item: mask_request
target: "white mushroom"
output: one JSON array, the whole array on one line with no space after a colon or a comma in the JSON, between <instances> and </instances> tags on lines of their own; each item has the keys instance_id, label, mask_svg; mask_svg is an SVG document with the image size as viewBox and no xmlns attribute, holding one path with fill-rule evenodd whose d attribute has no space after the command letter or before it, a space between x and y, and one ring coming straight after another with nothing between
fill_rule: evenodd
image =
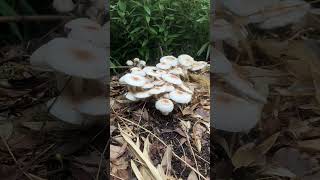
<instances>
[{"instance_id":1,"label":"white mushroom","mask_svg":"<svg viewBox=\"0 0 320 180\"><path fill-rule=\"evenodd\" d=\"M183 83L181 79L178 77L172 74L162 74L161 78L166 81L172 84L179 85Z\"/></svg>"},{"instance_id":2,"label":"white mushroom","mask_svg":"<svg viewBox=\"0 0 320 180\"><path fill-rule=\"evenodd\" d=\"M146 74L142 69L137 67L134 67L130 69L132 75L133 74L141 76L146 76Z\"/></svg>"},{"instance_id":3,"label":"white mushroom","mask_svg":"<svg viewBox=\"0 0 320 180\"><path fill-rule=\"evenodd\" d=\"M183 72L182 68L178 67L176 67L170 70L169 71L170 74L179 75L183 75L184 74L184 70Z\"/></svg>"},{"instance_id":4,"label":"white mushroom","mask_svg":"<svg viewBox=\"0 0 320 180\"><path fill-rule=\"evenodd\" d=\"M164 84L166 85L161 86L165 88L165 92L170 92L175 90L175 87L169 84Z\"/></svg>"},{"instance_id":5,"label":"white mushroom","mask_svg":"<svg viewBox=\"0 0 320 180\"><path fill-rule=\"evenodd\" d=\"M173 91L169 93L170 99L171 99L176 102L182 104L186 104L190 102L192 98L192 95L188 93L178 90L174 90L176 91Z\"/></svg>"},{"instance_id":6,"label":"white mushroom","mask_svg":"<svg viewBox=\"0 0 320 180\"><path fill-rule=\"evenodd\" d=\"M89 44L63 38L57 38L47 43L46 54L46 63L53 69L59 72L67 74L73 76L83 78L92 79L96 79L100 78L105 77L107 72L106 69L107 65L107 61L105 60L106 56L106 51L101 48L97 48Z\"/></svg>"},{"instance_id":7,"label":"white mushroom","mask_svg":"<svg viewBox=\"0 0 320 180\"><path fill-rule=\"evenodd\" d=\"M160 60L161 64L162 62L170 64L172 66L177 66L178 64L178 59L176 57L172 56L163 56L165 57L161 57Z\"/></svg>"},{"instance_id":8,"label":"white mushroom","mask_svg":"<svg viewBox=\"0 0 320 180\"><path fill-rule=\"evenodd\" d=\"M155 87L149 90L148 92L153 95L156 95L166 92L166 88L161 86L162 87Z\"/></svg>"},{"instance_id":9,"label":"white mushroom","mask_svg":"<svg viewBox=\"0 0 320 180\"><path fill-rule=\"evenodd\" d=\"M76 111L74 103L69 97L64 96L60 96L56 98L58 99L51 99L51 100L47 102L47 106L50 107L51 107L49 113L61 120L72 124L82 124L83 120L84 122L83 116L79 113L81 112Z\"/></svg>"},{"instance_id":10,"label":"white mushroom","mask_svg":"<svg viewBox=\"0 0 320 180\"><path fill-rule=\"evenodd\" d=\"M153 66L145 66L147 67L143 68L143 71L149 76L156 77L157 78L161 77L161 74L155 71L157 71L157 68Z\"/></svg>"},{"instance_id":11,"label":"white mushroom","mask_svg":"<svg viewBox=\"0 0 320 180\"><path fill-rule=\"evenodd\" d=\"M155 66L158 68L164 70L170 69L171 67L172 66L168 63L162 62L160 63L159 63Z\"/></svg>"},{"instance_id":12,"label":"white mushroom","mask_svg":"<svg viewBox=\"0 0 320 180\"><path fill-rule=\"evenodd\" d=\"M181 54L183 55L178 56L178 60L179 64L185 68L190 68L194 62L194 59L190 56L186 54Z\"/></svg>"},{"instance_id":13,"label":"white mushroom","mask_svg":"<svg viewBox=\"0 0 320 180\"><path fill-rule=\"evenodd\" d=\"M133 94L134 96L135 97L139 99L144 99L150 97L152 94L149 93L149 91L143 91L141 92L137 92Z\"/></svg>"},{"instance_id":14,"label":"white mushroom","mask_svg":"<svg viewBox=\"0 0 320 180\"><path fill-rule=\"evenodd\" d=\"M143 67L146 66L146 62L142 60L140 60L138 64L139 67Z\"/></svg>"},{"instance_id":15,"label":"white mushroom","mask_svg":"<svg viewBox=\"0 0 320 180\"><path fill-rule=\"evenodd\" d=\"M54 0L52 5L53 5L54 8L59 12L64 13L72 11L75 7L75 5L72 0Z\"/></svg>"},{"instance_id":16,"label":"white mushroom","mask_svg":"<svg viewBox=\"0 0 320 180\"><path fill-rule=\"evenodd\" d=\"M88 27L84 28L72 29L69 33L67 38L72 39L90 43L95 46L101 48L106 48L108 45L109 41L107 37L108 35L108 33L104 31L101 27L97 28L93 27Z\"/></svg>"},{"instance_id":17,"label":"white mushroom","mask_svg":"<svg viewBox=\"0 0 320 180\"><path fill-rule=\"evenodd\" d=\"M179 85L179 87L184 91L188 93L193 94L193 91L189 88L183 84Z\"/></svg>"},{"instance_id":18,"label":"white mushroom","mask_svg":"<svg viewBox=\"0 0 320 180\"><path fill-rule=\"evenodd\" d=\"M228 131L235 132L247 131L254 127L261 117L262 105L252 102L246 100L232 95L224 92L213 91L213 111L212 126L217 129Z\"/></svg>"},{"instance_id":19,"label":"white mushroom","mask_svg":"<svg viewBox=\"0 0 320 180\"><path fill-rule=\"evenodd\" d=\"M150 89L154 87L154 84L151 82L147 82L141 87L144 89Z\"/></svg>"},{"instance_id":20,"label":"white mushroom","mask_svg":"<svg viewBox=\"0 0 320 180\"><path fill-rule=\"evenodd\" d=\"M129 66L133 66L134 65L133 61L129 60L125 63Z\"/></svg>"},{"instance_id":21,"label":"white mushroom","mask_svg":"<svg viewBox=\"0 0 320 180\"><path fill-rule=\"evenodd\" d=\"M141 87L146 83L147 79L141 76L132 74L127 74L124 76L123 77L122 81L128 85L135 87Z\"/></svg>"},{"instance_id":22,"label":"white mushroom","mask_svg":"<svg viewBox=\"0 0 320 180\"><path fill-rule=\"evenodd\" d=\"M134 57L133 62L138 63L139 63L140 59L139 58L135 58Z\"/></svg>"},{"instance_id":23,"label":"white mushroom","mask_svg":"<svg viewBox=\"0 0 320 180\"><path fill-rule=\"evenodd\" d=\"M138 101L138 99L136 98L132 92L127 92L125 96L126 98L127 99L131 101Z\"/></svg>"},{"instance_id":24,"label":"white mushroom","mask_svg":"<svg viewBox=\"0 0 320 180\"><path fill-rule=\"evenodd\" d=\"M96 96L98 97L93 97L79 103L76 108L78 111L84 114L89 115L96 116L107 115L107 98L102 96Z\"/></svg>"},{"instance_id":25,"label":"white mushroom","mask_svg":"<svg viewBox=\"0 0 320 180\"><path fill-rule=\"evenodd\" d=\"M204 61L195 61L193 65L192 63L192 66L190 70L193 71L197 71L205 68L206 66L207 68L208 63Z\"/></svg>"},{"instance_id":26,"label":"white mushroom","mask_svg":"<svg viewBox=\"0 0 320 180\"><path fill-rule=\"evenodd\" d=\"M156 80L152 83L156 86L160 86L166 83L164 82L166 81L164 81L160 79L161 80Z\"/></svg>"},{"instance_id":27,"label":"white mushroom","mask_svg":"<svg viewBox=\"0 0 320 180\"><path fill-rule=\"evenodd\" d=\"M30 57L30 63L34 69L38 70L47 71L52 71L52 69L48 64L46 61L46 50L47 44L44 44L35 51L34 51Z\"/></svg>"},{"instance_id":28,"label":"white mushroom","mask_svg":"<svg viewBox=\"0 0 320 180\"><path fill-rule=\"evenodd\" d=\"M156 101L155 105L156 109L158 109L163 115L167 115L171 112L173 111L174 107L173 102L171 100L167 99L160 99Z\"/></svg>"}]
</instances>

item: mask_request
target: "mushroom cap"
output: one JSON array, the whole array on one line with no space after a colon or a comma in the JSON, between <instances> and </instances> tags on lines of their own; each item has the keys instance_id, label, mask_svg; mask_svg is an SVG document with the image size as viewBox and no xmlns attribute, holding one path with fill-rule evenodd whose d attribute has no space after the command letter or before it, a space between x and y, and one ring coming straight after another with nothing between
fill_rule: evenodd
<instances>
[{"instance_id":1,"label":"mushroom cap","mask_svg":"<svg viewBox=\"0 0 320 180\"><path fill-rule=\"evenodd\" d=\"M193 63L191 69L189 70L193 71L197 71L202 69L206 67L207 67L208 63L204 61L195 61L194 65Z\"/></svg>"},{"instance_id":2,"label":"mushroom cap","mask_svg":"<svg viewBox=\"0 0 320 180\"><path fill-rule=\"evenodd\" d=\"M55 9L59 12L63 13L72 11L75 7L75 5L72 0L54 0L52 4L54 8Z\"/></svg>"},{"instance_id":3,"label":"mushroom cap","mask_svg":"<svg viewBox=\"0 0 320 180\"><path fill-rule=\"evenodd\" d=\"M172 66L177 66L178 64L178 59L176 57L172 56L163 56L165 57L161 57L160 60L161 64L162 62L170 64Z\"/></svg>"},{"instance_id":4,"label":"mushroom cap","mask_svg":"<svg viewBox=\"0 0 320 180\"><path fill-rule=\"evenodd\" d=\"M130 69L132 75L133 74L142 76L146 76L146 74L142 69L137 67L134 67Z\"/></svg>"},{"instance_id":5,"label":"mushroom cap","mask_svg":"<svg viewBox=\"0 0 320 180\"><path fill-rule=\"evenodd\" d=\"M142 67L146 66L146 61L140 60L138 64L138 65Z\"/></svg>"},{"instance_id":6,"label":"mushroom cap","mask_svg":"<svg viewBox=\"0 0 320 180\"><path fill-rule=\"evenodd\" d=\"M164 82L166 81L164 81L160 79L158 80L156 80L152 83L156 86L160 86L166 83Z\"/></svg>"},{"instance_id":7,"label":"mushroom cap","mask_svg":"<svg viewBox=\"0 0 320 180\"><path fill-rule=\"evenodd\" d=\"M147 82L141 87L144 89L150 89L154 87L154 84L151 82Z\"/></svg>"},{"instance_id":8,"label":"mushroom cap","mask_svg":"<svg viewBox=\"0 0 320 180\"><path fill-rule=\"evenodd\" d=\"M90 43L95 46L101 48L105 48L108 46L109 40L107 37L108 36L106 32L101 28L94 29L80 28L78 29L72 29L68 35L69 40L70 39L77 40Z\"/></svg>"},{"instance_id":9,"label":"mushroom cap","mask_svg":"<svg viewBox=\"0 0 320 180\"><path fill-rule=\"evenodd\" d=\"M182 104L186 104L190 102L192 98L192 95L188 93L178 90L174 90L176 91L173 91L169 93L170 99L171 99L176 102Z\"/></svg>"},{"instance_id":10,"label":"mushroom cap","mask_svg":"<svg viewBox=\"0 0 320 180\"><path fill-rule=\"evenodd\" d=\"M171 111L172 112L174 108L174 105L172 101L168 99L163 98L158 100L157 100L155 104L156 109L160 111L162 111L160 112L164 115L168 115Z\"/></svg>"},{"instance_id":11,"label":"mushroom cap","mask_svg":"<svg viewBox=\"0 0 320 180\"><path fill-rule=\"evenodd\" d=\"M150 97L152 95L147 91L141 91L143 92L138 92L133 94L134 96L135 97L139 99L142 99Z\"/></svg>"},{"instance_id":12,"label":"mushroom cap","mask_svg":"<svg viewBox=\"0 0 320 180\"><path fill-rule=\"evenodd\" d=\"M140 60L139 58L134 58L133 61L134 62L138 63Z\"/></svg>"},{"instance_id":13,"label":"mushroom cap","mask_svg":"<svg viewBox=\"0 0 320 180\"><path fill-rule=\"evenodd\" d=\"M72 124L83 124L81 123L85 120L84 119L80 112L76 111L74 103L73 103L69 97L63 96L59 96L58 99L52 99L47 102L47 106L49 107L51 106L49 113L61 120ZM52 105L53 101L55 103Z\"/></svg>"},{"instance_id":14,"label":"mushroom cap","mask_svg":"<svg viewBox=\"0 0 320 180\"><path fill-rule=\"evenodd\" d=\"M167 71L159 69L157 70L156 71L156 72L162 75L163 74L167 74Z\"/></svg>"},{"instance_id":15,"label":"mushroom cap","mask_svg":"<svg viewBox=\"0 0 320 180\"><path fill-rule=\"evenodd\" d=\"M47 44L44 44L36 50L34 51L30 57L30 63L34 69L45 71L53 71L51 67L47 64L46 59L46 54Z\"/></svg>"},{"instance_id":16,"label":"mushroom cap","mask_svg":"<svg viewBox=\"0 0 320 180\"><path fill-rule=\"evenodd\" d=\"M214 100L213 101L214 108L213 109L213 118L214 122L212 122L212 126L217 129L232 132L240 132L247 131L254 127L260 119L263 106L253 102L248 101L239 97L223 92L215 92L214 90L213 95Z\"/></svg>"},{"instance_id":17,"label":"mushroom cap","mask_svg":"<svg viewBox=\"0 0 320 180\"><path fill-rule=\"evenodd\" d=\"M186 67L191 67L194 62L194 58L193 58L189 55L185 54L181 54L183 55L178 56L178 61L181 66Z\"/></svg>"},{"instance_id":18,"label":"mushroom cap","mask_svg":"<svg viewBox=\"0 0 320 180\"><path fill-rule=\"evenodd\" d=\"M161 77L161 74L157 72L156 73L157 68L153 66L147 66L143 68L143 71L148 75L154 77Z\"/></svg>"},{"instance_id":19,"label":"mushroom cap","mask_svg":"<svg viewBox=\"0 0 320 180\"><path fill-rule=\"evenodd\" d=\"M142 87L147 81L147 79L145 77L129 73L129 74L124 75L122 81L123 82L127 84L128 85L138 87Z\"/></svg>"},{"instance_id":20,"label":"mushroom cap","mask_svg":"<svg viewBox=\"0 0 320 180\"><path fill-rule=\"evenodd\" d=\"M133 61L129 60L125 63L129 66L133 66L134 62L133 64Z\"/></svg>"},{"instance_id":21,"label":"mushroom cap","mask_svg":"<svg viewBox=\"0 0 320 180\"><path fill-rule=\"evenodd\" d=\"M125 96L126 98L127 99L131 101L138 101L138 99L136 98L132 92L127 92Z\"/></svg>"},{"instance_id":22,"label":"mushroom cap","mask_svg":"<svg viewBox=\"0 0 320 180\"><path fill-rule=\"evenodd\" d=\"M65 28L67 32L68 32L73 29L79 29L81 28L89 30L91 29L96 30L101 28L101 25L97 23L98 22L92 20L88 18L76 18L78 19L74 19L65 24L64 28Z\"/></svg>"},{"instance_id":23,"label":"mushroom cap","mask_svg":"<svg viewBox=\"0 0 320 180\"><path fill-rule=\"evenodd\" d=\"M179 75L183 75L184 73L182 69L183 68L177 67L174 68L170 70L169 69L169 74Z\"/></svg>"},{"instance_id":24,"label":"mushroom cap","mask_svg":"<svg viewBox=\"0 0 320 180\"><path fill-rule=\"evenodd\" d=\"M193 91L189 88L183 84L179 85L179 87L184 91L190 94L193 94Z\"/></svg>"},{"instance_id":25,"label":"mushroom cap","mask_svg":"<svg viewBox=\"0 0 320 180\"><path fill-rule=\"evenodd\" d=\"M177 76L172 74L162 74L161 78L166 81L172 84L179 85L183 83L181 79Z\"/></svg>"},{"instance_id":26,"label":"mushroom cap","mask_svg":"<svg viewBox=\"0 0 320 180\"><path fill-rule=\"evenodd\" d=\"M164 87L166 92L170 92L175 90L175 87L169 84L166 84L162 86Z\"/></svg>"},{"instance_id":27,"label":"mushroom cap","mask_svg":"<svg viewBox=\"0 0 320 180\"><path fill-rule=\"evenodd\" d=\"M63 38L56 38L48 43L47 46L46 62L51 68L59 72L78 77L90 79L96 79L101 78L106 76L107 72L106 68L107 68L106 54L105 50L101 48L97 48L89 44Z\"/></svg>"},{"instance_id":28,"label":"mushroom cap","mask_svg":"<svg viewBox=\"0 0 320 180\"><path fill-rule=\"evenodd\" d=\"M107 115L107 107L108 109L107 102L107 98L102 96L96 96L98 97L93 97L88 99L84 101L79 103L76 107L77 110L82 113L88 115L99 116L103 115Z\"/></svg>"},{"instance_id":29,"label":"mushroom cap","mask_svg":"<svg viewBox=\"0 0 320 180\"><path fill-rule=\"evenodd\" d=\"M168 63L162 62L160 63L159 63L155 66L158 68L164 70L170 69L171 67L172 66Z\"/></svg>"},{"instance_id":30,"label":"mushroom cap","mask_svg":"<svg viewBox=\"0 0 320 180\"><path fill-rule=\"evenodd\" d=\"M166 88L162 86L160 87L155 87L149 90L148 92L153 95L161 94L162 93L166 92Z\"/></svg>"}]
</instances>

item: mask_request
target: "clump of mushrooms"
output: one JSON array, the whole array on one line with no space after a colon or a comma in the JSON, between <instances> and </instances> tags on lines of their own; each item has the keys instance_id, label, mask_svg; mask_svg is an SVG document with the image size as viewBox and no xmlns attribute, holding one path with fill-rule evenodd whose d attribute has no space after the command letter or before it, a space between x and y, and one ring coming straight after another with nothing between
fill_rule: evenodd
<instances>
[{"instance_id":1,"label":"clump of mushrooms","mask_svg":"<svg viewBox=\"0 0 320 180\"><path fill-rule=\"evenodd\" d=\"M83 18L70 21L65 25L65 29L70 33L67 39L62 37L53 39L39 48L31 55L30 60L31 65L36 69L42 71L49 71L54 73L57 81L57 88L61 91L61 95L49 101L47 104L50 114L61 120L69 123L81 125L94 123L93 119L102 122L107 114L107 105L105 91L105 85L107 74L107 60L108 54L106 42L101 43L101 41L93 35L97 29L100 31L101 26L97 23L89 19ZM70 34L74 31L81 31L86 31L83 33L89 36L86 38L82 38L80 36L73 36L70 39Z\"/></svg>"},{"instance_id":2,"label":"clump of mushrooms","mask_svg":"<svg viewBox=\"0 0 320 180\"><path fill-rule=\"evenodd\" d=\"M132 102L141 101L150 98L156 99L155 105L156 109L160 111L164 115L168 115L173 111L174 107L174 103L179 104L187 104L191 102L194 91L189 87L185 81L185 77L187 76L189 71L195 72L204 70L209 66L207 62L203 61L196 61L189 55L184 54L177 57L171 56L167 56L161 57L160 62L154 66L147 66L145 61L136 58L127 61L127 65L130 66L130 72L122 76L119 80L120 83L127 86L128 91L125 95L126 99Z\"/></svg>"}]
</instances>

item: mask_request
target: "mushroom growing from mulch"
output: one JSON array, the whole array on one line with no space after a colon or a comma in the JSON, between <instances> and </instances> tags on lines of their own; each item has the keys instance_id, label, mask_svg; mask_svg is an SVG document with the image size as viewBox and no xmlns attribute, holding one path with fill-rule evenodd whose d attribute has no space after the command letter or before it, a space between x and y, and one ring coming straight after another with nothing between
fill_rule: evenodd
<instances>
[{"instance_id":1,"label":"mushroom growing from mulch","mask_svg":"<svg viewBox=\"0 0 320 180\"><path fill-rule=\"evenodd\" d=\"M42 71L49 71L54 73L56 78L58 88L61 92L59 96L49 101L47 104L50 114L59 119L68 123L81 125L84 124L90 124L103 120L107 113L107 102L105 94L105 87L104 85L107 74L107 49L105 39L98 38L96 33L102 31L102 27L97 23L89 19L84 18L80 18L71 21L65 25L65 29L69 33L68 38L55 38L39 48L30 56L30 62L35 69ZM81 33L76 36L73 34L74 30ZM80 34L87 35L84 39Z\"/></svg>"},{"instance_id":2,"label":"mushroom growing from mulch","mask_svg":"<svg viewBox=\"0 0 320 180\"><path fill-rule=\"evenodd\" d=\"M122 76L119 80L120 84L126 85L128 92L125 93L125 97L131 102L156 99L155 105L156 109L160 111L163 115L168 115L174 110L174 103L179 104L187 104L191 102L194 91L188 86L186 77L189 71L201 71L208 67L207 63L203 61L195 61L190 55L183 54L177 58L173 56L165 56L161 58L159 63L154 66L146 66L146 62L137 58L133 60L127 60L127 65L131 67L130 72Z\"/></svg>"}]
</instances>

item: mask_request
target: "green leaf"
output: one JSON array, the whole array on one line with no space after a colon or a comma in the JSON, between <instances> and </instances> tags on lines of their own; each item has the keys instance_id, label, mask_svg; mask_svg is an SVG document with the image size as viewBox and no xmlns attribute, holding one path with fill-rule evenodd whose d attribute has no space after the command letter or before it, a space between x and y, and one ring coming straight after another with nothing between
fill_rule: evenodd
<instances>
[{"instance_id":1,"label":"green leaf","mask_svg":"<svg viewBox=\"0 0 320 180\"><path fill-rule=\"evenodd\" d=\"M124 2L120 1L118 3L119 9L123 12L127 11L126 10L126 4Z\"/></svg>"},{"instance_id":2,"label":"green leaf","mask_svg":"<svg viewBox=\"0 0 320 180\"><path fill-rule=\"evenodd\" d=\"M13 16L17 15L16 11L5 1L1 0L3 1L0 1L0 14L1 14L5 16ZM10 27L14 34L21 40L23 40L23 38L16 23L9 23L10 25Z\"/></svg>"},{"instance_id":3,"label":"green leaf","mask_svg":"<svg viewBox=\"0 0 320 180\"><path fill-rule=\"evenodd\" d=\"M145 6L144 5L144 10L148 13L149 17L151 15L151 11L149 7Z\"/></svg>"},{"instance_id":4,"label":"green leaf","mask_svg":"<svg viewBox=\"0 0 320 180\"><path fill-rule=\"evenodd\" d=\"M150 16L147 16L145 17L148 24L150 23Z\"/></svg>"},{"instance_id":5,"label":"green leaf","mask_svg":"<svg viewBox=\"0 0 320 180\"><path fill-rule=\"evenodd\" d=\"M157 35L158 34L156 30L154 28L150 27L149 29L152 34Z\"/></svg>"}]
</instances>

